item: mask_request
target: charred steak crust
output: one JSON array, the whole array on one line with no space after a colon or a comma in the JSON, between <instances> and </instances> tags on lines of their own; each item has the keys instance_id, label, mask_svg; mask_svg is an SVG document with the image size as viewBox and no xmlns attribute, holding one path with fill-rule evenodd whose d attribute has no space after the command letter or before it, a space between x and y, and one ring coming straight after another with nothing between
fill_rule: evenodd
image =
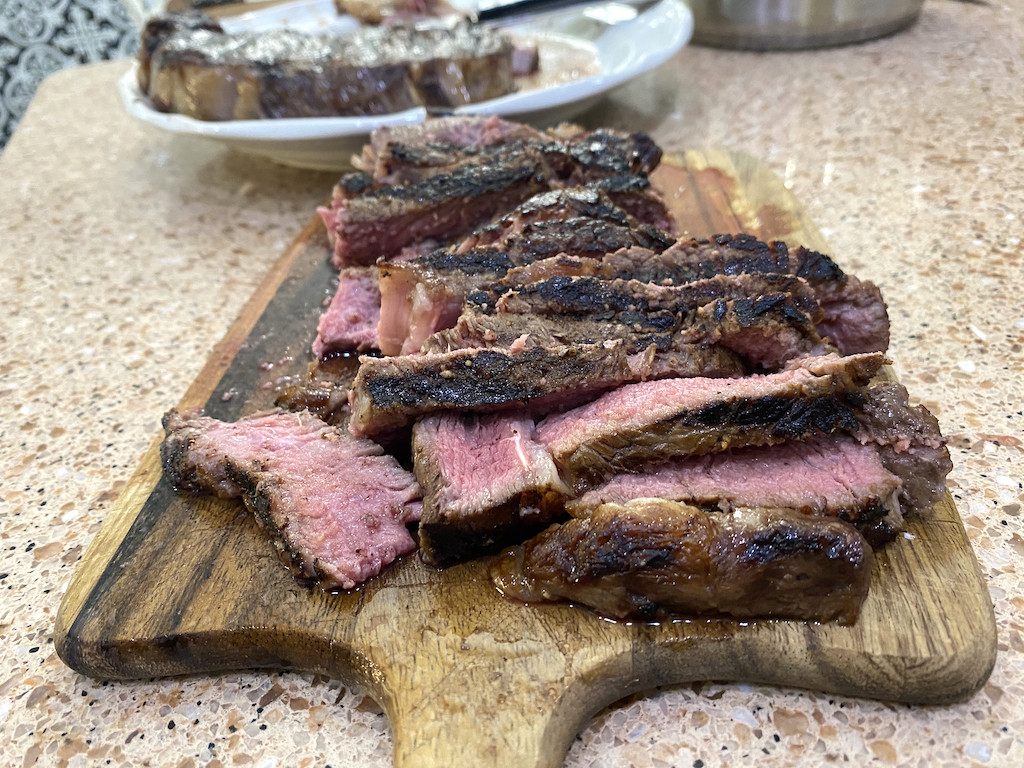
<instances>
[{"instance_id":1,"label":"charred steak crust","mask_svg":"<svg viewBox=\"0 0 1024 768\"><path fill-rule=\"evenodd\" d=\"M840 521L810 517L790 510L740 509L732 513L712 512L665 500L639 499L623 505L607 504L597 508L590 517L550 527L520 548L508 551L492 566L492 578L503 595L527 601L567 601L587 605L603 616L620 619L657 619L674 614L725 614L740 618L759 616L854 623L870 583L872 551L855 529Z\"/></svg>"},{"instance_id":2,"label":"charred steak crust","mask_svg":"<svg viewBox=\"0 0 1024 768\"><path fill-rule=\"evenodd\" d=\"M602 392L631 379L634 375L621 342L550 349L537 347L515 352L495 349L472 349L433 354L383 358L363 358L349 395L352 416L349 425L350 432L358 437L386 435L409 424L416 417L441 410L474 411L494 411L520 407L541 407L553 397L557 402L572 401L581 394Z\"/></svg>"}]
</instances>

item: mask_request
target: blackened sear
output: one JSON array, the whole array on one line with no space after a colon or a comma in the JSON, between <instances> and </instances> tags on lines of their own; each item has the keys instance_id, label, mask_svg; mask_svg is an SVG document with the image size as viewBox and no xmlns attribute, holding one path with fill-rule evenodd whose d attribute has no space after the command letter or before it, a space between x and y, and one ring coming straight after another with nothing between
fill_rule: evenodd
<instances>
[{"instance_id":1,"label":"blackened sear","mask_svg":"<svg viewBox=\"0 0 1024 768\"><path fill-rule=\"evenodd\" d=\"M855 623L871 580L872 551L861 535L843 521L808 516L791 510L741 508L730 512L709 511L671 501L650 498L600 506L588 517L553 526L519 547L505 552L492 566L492 579L503 595L528 602L565 601L584 605L609 618L653 620L673 615L726 615L738 618L765 617Z\"/></svg>"}]
</instances>

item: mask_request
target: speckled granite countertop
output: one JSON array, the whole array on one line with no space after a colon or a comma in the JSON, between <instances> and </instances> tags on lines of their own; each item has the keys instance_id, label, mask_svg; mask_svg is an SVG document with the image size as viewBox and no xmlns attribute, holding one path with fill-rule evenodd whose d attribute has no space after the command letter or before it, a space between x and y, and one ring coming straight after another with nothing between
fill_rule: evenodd
<instances>
[{"instance_id":1,"label":"speckled granite countertop","mask_svg":"<svg viewBox=\"0 0 1024 768\"><path fill-rule=\"evenodd\" d=\"M159 415L178 400L262 276L330 189L335 175L293 170L227 152L216 144L167 135L133 122L118 105L113 86L126 65L115 63L62 72L45 83L0 161L0 290L4 303L0 329L0 631L0 763L7 765L389 765L391 742L386 720L371 699L336 682L303 674L255 673L122 683L99 682L71 671L56 657L50 635L57 606L76 562L159 427ZM786 180L826 236L839 263L880 284L890 306L897 371L912 393L938 415L955 463L949 482L990 588L998 623L999 656L990 680L970 701L952 707L910 707L747 685L709 684L669 688L626 700L599 714L580 735L566 760L569 766L717 766L748 758L766 766L844 762L931 766L1024 765L1024 530L1021 523L1024 469L1024 221L1024 6L934 1L913 29L880 42L820 52L762 55L688 48L664 69L615 94L583 119L651 131L665 147L727 147L763 158Z\"/></svg>"}]
</instances>

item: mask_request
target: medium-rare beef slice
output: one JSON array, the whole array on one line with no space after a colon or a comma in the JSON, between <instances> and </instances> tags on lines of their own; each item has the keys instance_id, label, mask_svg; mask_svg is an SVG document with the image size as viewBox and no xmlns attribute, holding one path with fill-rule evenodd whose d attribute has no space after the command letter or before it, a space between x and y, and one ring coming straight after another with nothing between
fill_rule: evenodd
<instances>
[{"instance_id":1,"label":"medium-rare beef slice","mask_svg":"<svg viewBox=\"0 0 1024 768\"><path fill-rule=\"evenodd\" d=\"M353 165L379 182L396 183L421 179L433 174L438 169L446 170L463 160L457 156L453 164L451 149L461 147L467 149L526 142L542 142L550 140L550 136L527 125L502 119L496 116L449 116L428 119L420 123L381 126L372 132L360 155L353 158ZM429 151L415 157L392 159L393 147L429 147ZM442 156L441 147L448 153Z\"/></svg>"},{"instance_id":2,"label":"medium-rare beef slice","mask_svg":"<svg viewBox=\"0 0 1024 768\"><path fill-rule=\"evenodd\" d=\"M200 28L171 24L155 42L152 34L144 36L144 63L148 63L147 95L158 110L181 113L202 120L217 120L388 114L420 106L452 108L505 95L516 89L512 71L513 46L510 38L501 33L466 23L443 28L418 28L412 25L396 25L385 28L367 27L345 36L317 35L286 29L228 34L213 25Z\"/></svg>"},{"instance_id":3,"label":"medium-rare beef slice","mask_svg":"<svg viewBox=\"0 0 1024 768\"><path fill-rule=\"evenodd\" d=\"M495 303L495 311L520 315L534 314L557 318L566 324L581 318L609 324L608 338L639 338L645 345L650 337L662 351L680 344L720 345L739 354L759 370L779 370L789 359L828 352L829 348L816 331L811 317L821 314L817 305L799 282L791 286L798 293L760 293L769 283L749 278L722 277L681 286L660 286L636 281L602 280L591 277L554 277L544 281L523 286L500 297ZM808 317L803 307L816 314Z\"/></svg>"},{"instance_id":4,"label":"medium-rare beef slice","mask_svg":"<svg viewBox=\"0 0 1024 768\"><path fill-rule=\"evenodd\" d=\"M898 383L886 383L869 388L863 407L858 412L859 429L856 436L863 442L877 446L886 469L902 479L899 497L905 513L919 513L929 509L940 500L945 492L945 479L953 466L937 420L923 405L911 406L906 388Z\"/></svg>"},{"instance_id":5,"label":"medium-rare beef slice","mask_svg":"<svg viewBox=\"0 0 1024 768\"><path fill-rule=\"evenodd\" d=\"M618 207L595 184L551 191L533 196L495 223L479 229L451 249L442 249L411 260L381 264L381 323L379 328L380 348L386 355L409 354L419 350L429 334L452 326L460 314L464 297L476 290L491 288L514 266L559 253L601 256L624 243L643 243L651 247L667 247L674 239L648 225L642 225Z\"/></svg>"},{"instance_id":6,"label":"medium-rare beef slice","mask_svg":"<svg viewBox=\"0 0 1024 768\"><path fill-rule=\"evenodd\" d=\"M640 499L621 505L600 505L589 517L552 526L519 548L506 551L492 566L492 580L503 595L528 602L563 601L587 605L603 616L619 619L659 619L682 615L724 614L739 618L764 617L854 623L869 587L873 555L870 547L856 530L840 520L813 517L789 510L739 508L731 512L708 511L666 500Z\"/></svg>"},{"instance_id":7,"label":"medium-rare beef slice","mask_svg":"<svg viewBox=\"0 0 1024 768\"><path fill-rule=\"evenodd\" d=\"M320 359L335 353L353 351L364 352L378 348L377 331L380 319L380 293L376 268L352 267L341 270L337 289L327 309L319 319L316 337L312 346L313 353Z\"/></svg>"},{"instance_id":8,"label":"medium-rare beef slice","mask_svg":"<svg viewBox=\"0 0 1024 768\"><path fill-rule=\"evenodd\" d=\"M239 498L273 535L278 549L287 554L299 577L317 580L323 589L348 589L379 573L383 567L417 546L405 525L420 518L420 489L414 477L372 441L357 439L309 415L281 411L258 414L229 424L197 414L171 411L163 419L166 436L160 450L164 469L178 490L213 493L223 498Z\"/></svg>"},{"instance_id":9,"label":"medium-rare beef slice","mask_svg":"<svg viewBox=\"0 0 1024 768\"><path fill-rule=\"evenodd\" d=\"M856 410L863 401L863 388L884 362L883 355L873 353L846 357L828 355L795 361L783 372L732 379L689 378L647 381L626 385L581 407L547 417L537 425L537 439L549 448L565 479L579 491L617 473L633 472L673 458L721 451L736 447L777 444L789 439L839 431L852 432L857 429Z\"/></svg>"},{"instance_id":10,"label":"medium-rare beef slice","mask_svg":"<svg viewBox=\"0 0 1024 768\"><path fill-rule=\"evenodd\" d=\"M384 438L406 426L418 417L439 411L490 412L526 408L535 413L576 405L624 382L641 378L648 360L631 359L620 342L607 342L597 345L515 350L483 349L458 350L448 353L363 359L349 394L351 413L349 431L358 437Z\"/></svg>"},{"instance_id":11,"label":"medium-rare beef slice","mask_svg":"<svg viewBox=\"0 0 1024 768\"><path fill-rule=\"evenodd\" d=\"M418 530L423 556L428 563L442 567L494 550L509 543L522 541L542 529L562 510L562 502L567 491L547 450L533 439L534 423L522 415L466 415L442 413L424 417L413 428L414 471L424 491L423 513Z\"/></svg>"},{"instance_id":12,"label":"medium-rare beef slice","mask_svg":"<svg viewBox=\"0 0 1024 768\"><path fill-rule=\"evenodd\" d=\"M876 285L847 274L828 256L801 246L791 250L781 241L763 242L750 235L717 235L710 239L680 240L676 246L648 260L652 280L669 279L677 282L693 280L725 272L773 273L782 272L804 278L814 289L826 316L822 330L844 354L886 350L889 340L889 324L886 306Z\"/></svg>"},{"instance_id":13,"label":"medium-rare beef slice","mask_svg":"<svg viewBox=\"0 0 1024 768\"><path fill-rule=\"evenodd\" d=\"M642 370L643 378L659 378L693 376L718 377L745 375L750 372L749 365L736 353L720 345L689 341L658 328L641 328L592 319L582 316L569 318L527 314L487 313L470 306L465 309L453 328L438 332L426 339L420 350L424 352L448 352L456 349L557 347L561 346L597 344L609 339L622 341L629 355L653 355L651 366Z\"/></svg>"},{"instance_id":14,"label":"medium-rare beef slice","mask_svg":"<svg viewBox=\"0 0 1024 768\"><path fill-rule=\"evenodd\" d=\"M660 498L682 502L703 508L729 511L741 507L787 508L807 514L837 518L853 524L875 548L893 539L902 527L901 509L895 496L902 484L901 479L886 469L875 446L861 444L853 436L842 434L787 441L779 445L742 448L680 459L645 468L637 474L621 474L567 504L571 515L582 517L603 503L621 504L637 498Z\"/></svg>"}]
</instances>

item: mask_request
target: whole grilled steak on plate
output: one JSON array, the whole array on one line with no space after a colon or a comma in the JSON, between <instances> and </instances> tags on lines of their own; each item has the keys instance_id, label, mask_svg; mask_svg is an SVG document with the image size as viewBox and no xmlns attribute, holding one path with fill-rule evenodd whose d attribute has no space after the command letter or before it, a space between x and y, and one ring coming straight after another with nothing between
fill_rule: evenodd
<instances>
[{"instance_id":1,"label":"whole grilled steak on plate","mask_svg":"<svg viewBox=\"0 0 1024 768\"><path fill-rule=\"evenodd\" d=\"M194 14L181 23L161 16L149 23L144 32L139 71L140 90L151 99L156 109L211 121L298 117L377 115L398 112L419 106L452 108L509 94L516 90L512 66L514 47L509 37L485 27L463 23L447 27L421 28L400 24L383 27L365 27L349 35L336 36L307 34L287 29L228 34L212 19L197 21Z\"/></svg>"}]
</instances>

